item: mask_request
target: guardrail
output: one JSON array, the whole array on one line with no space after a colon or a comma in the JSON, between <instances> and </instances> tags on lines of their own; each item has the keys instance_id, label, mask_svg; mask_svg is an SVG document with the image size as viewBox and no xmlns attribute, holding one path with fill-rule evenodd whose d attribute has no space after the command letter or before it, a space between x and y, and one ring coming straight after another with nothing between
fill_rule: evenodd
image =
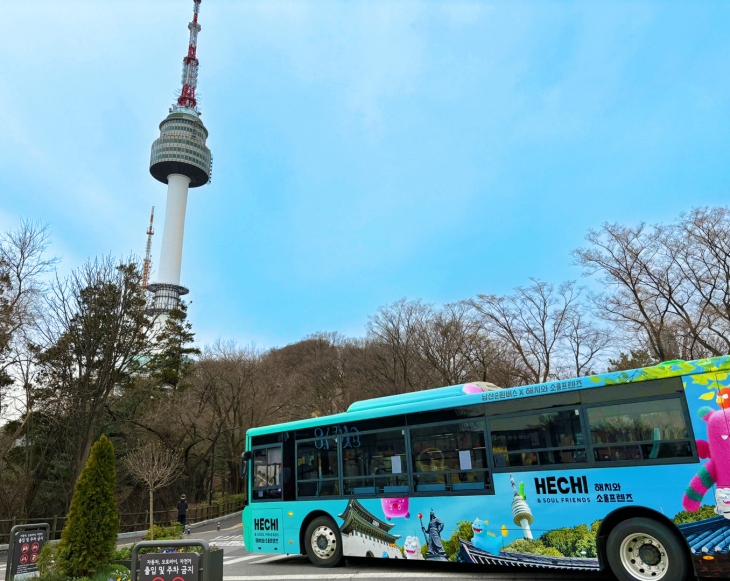
<instances>
[{"instance_id":1,"label":"guardrail","mask_svg":"<svg viewBox=\"0 0 730 581\"><path fill-rule=\"evenodd\" d=\"M17 524L49 523L51 528L50 535L50 540L60 539L62 531L68 517L55 515L51 517L33 518L17 517L12 519L0 520L0 544L8 543L10 530ZM245 504L243 500L224 502L210 506L206 505L189 508L187 514L187 523L191 524L219 517L242 510ZM119 514L119 533L146 530L149 526L149 511L134 513ZM177 509L172 509L153 512L154 524L166 526L177 521Z\"/></svg>"}]
</instances>

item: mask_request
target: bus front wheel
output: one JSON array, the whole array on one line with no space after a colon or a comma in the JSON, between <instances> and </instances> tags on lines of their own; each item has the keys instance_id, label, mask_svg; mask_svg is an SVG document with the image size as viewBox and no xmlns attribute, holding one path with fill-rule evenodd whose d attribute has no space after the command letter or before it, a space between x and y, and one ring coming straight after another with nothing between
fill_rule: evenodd
<instances>
[{"instance_id":1,"label":"bus front wheel","mask_svg":"<svg viewBox=\"0 0 730 581\"><path fill-rule=\"evenodd\" d=\"M322 567L333 567L338 565L342 560L342 542L340 533L334 521L330 518L326 516L321 516L314 519L308 526L305 533L305 547L307 555L310 560L315 566Z\"/></svg>"},{"instance_id":2,"label":"bus front wheel","mask_svg":"<svg viewBox=\"0 0 730 581\"><path fill-rule=\"evenodd\" d=\"M607 559L612 571L620 581L683 581L689 577L690 568L686 555L685 548L675 534L666 525L648 518L633 518L621 522L610 532L606 547Z\"/></svg>"}]
</instances>

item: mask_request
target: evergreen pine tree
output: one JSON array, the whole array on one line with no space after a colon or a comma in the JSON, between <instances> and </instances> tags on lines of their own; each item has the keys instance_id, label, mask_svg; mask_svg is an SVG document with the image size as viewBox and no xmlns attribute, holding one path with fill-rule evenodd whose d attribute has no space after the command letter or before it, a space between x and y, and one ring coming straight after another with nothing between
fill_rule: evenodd
<instances>
[{"instance_id":1,"label":"evergreen pine tree","mask_svg":"<svg viewBox=\"0 0 730 581\"><path fill-rule=\"evenodd\" d=\"M90 576L109 563L113 558L116 547L119 519L115 492L116 476L114 448L108 438L102 435L92 448L87 462L78 479L68 515L68 519L63 531L57 554L57 565L62 573L70 577Z\"/></svg>"},{"instance_id":2,"label":"evergreen pine tree","mask_svg":"<svg viewBox=\"0 0 730 581\"><path fill-rule=\"evenodd\" d=\"M192 346L194 335L191 324L187 320L187 305L181 301L178 306L169 312L164 325L155 338L154 354L149 363L150 376L162 385L176 388L192 362L191 356L200 354L200 350Z\"/></svg>"}]
</instances>

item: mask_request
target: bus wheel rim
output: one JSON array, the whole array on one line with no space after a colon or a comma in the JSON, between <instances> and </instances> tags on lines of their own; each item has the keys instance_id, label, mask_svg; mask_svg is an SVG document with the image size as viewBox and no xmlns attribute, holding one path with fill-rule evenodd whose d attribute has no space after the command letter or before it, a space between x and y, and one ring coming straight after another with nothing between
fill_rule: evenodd
<instances>
[{"instance_id":1,"label":"bus wheel rim","mask_svg":"<svg viewBox=\"0 0 730 581\"><path fill-rule=\"evenodd\" d=\"M656 538L644 533L635 533L627 536L620 545L620 556L623 567L635 578L641 581L659 580L665 576L668 570L669 562L666 549Z\"/></svg>"},{"instance_id":2,"label":"bus wheel rim","mask_svg":"<svg viewBox=\"0 0 730 581\"><path fill-rule=\"evenodd\" d=\"M312 534L311 539L311 546L313 551L318 558L325 560L329 559L335 554L337 547L337 540L334 532L329 526L318 526Z\"/></svg>"}]
</instances>

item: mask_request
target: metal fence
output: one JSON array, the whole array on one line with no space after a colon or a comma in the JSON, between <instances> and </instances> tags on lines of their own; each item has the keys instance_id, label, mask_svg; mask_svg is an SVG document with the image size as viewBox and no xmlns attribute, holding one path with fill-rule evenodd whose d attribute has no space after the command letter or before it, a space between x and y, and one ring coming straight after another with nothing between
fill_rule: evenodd
<instances>
[{"instance_id":1,"label":"metal fence","mask_svg":"<svg viewBox=\"0 0 730 581\"><path fill-rule=\"evenodd\" d=\"M68 517L55 515L51 517L37 518L29 518L19 517L7 520L0 520L0 544L8 544L10 529L17 524L48 523L51 528L50 539L59 539ZM244 506L244 500L226 501L210 506L206 505L189 508L187 514L187 523L190 524L220 517L242 510ZM144 512L119 514L119 533L145 530L149 528L149 511ZM174 509L153 512L154 524L166 526L177 521L177 509L173 508Z\"/></svg>"}]
</instances>

